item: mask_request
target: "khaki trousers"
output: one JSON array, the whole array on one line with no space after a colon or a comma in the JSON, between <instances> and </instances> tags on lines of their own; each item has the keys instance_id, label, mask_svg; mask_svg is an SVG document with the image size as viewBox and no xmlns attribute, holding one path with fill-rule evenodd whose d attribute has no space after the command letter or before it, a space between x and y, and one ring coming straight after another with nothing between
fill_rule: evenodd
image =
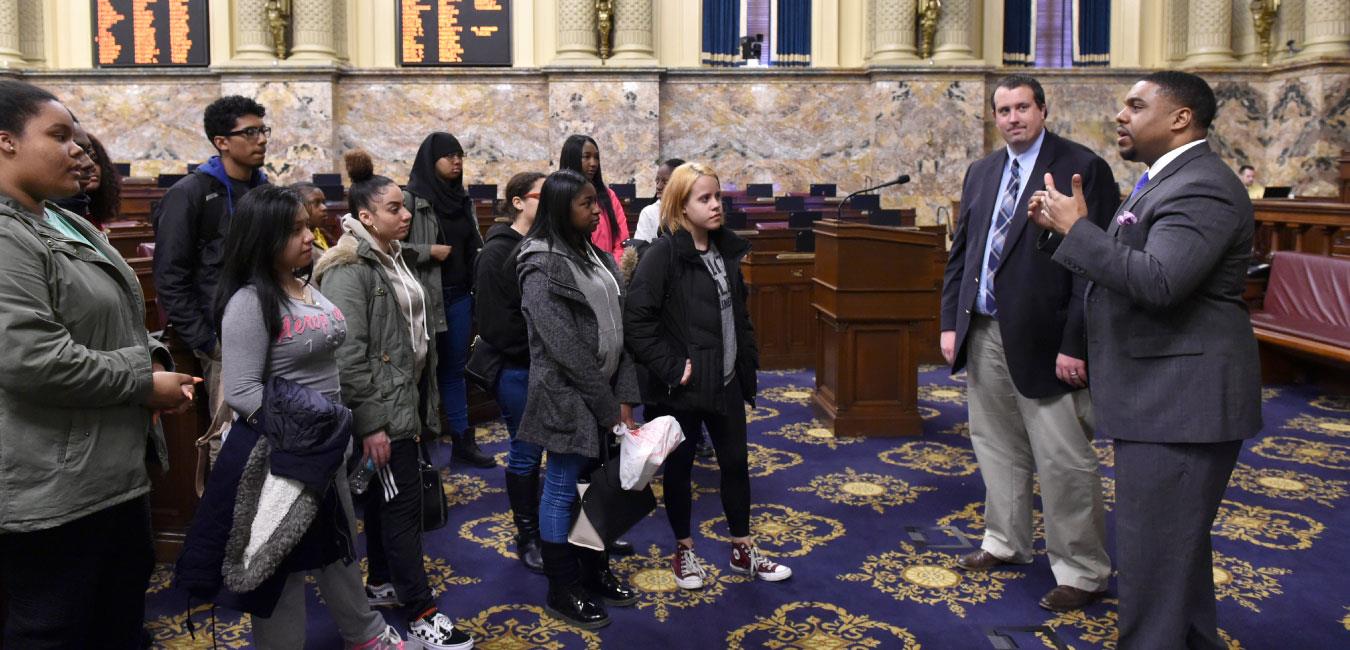
<instances>
[{"instance_id":1,"label":"khaki trousers","mask_svg":"<svg viewBox=\"0 0 1350 650\"><path fill-rule=\"evenodd\" d=\"M1022 396L1016 389L1007 366L1000 329L995 319L973 316L968 336L968 397L971 440L986 488L985 516L986 528L982 549L1002 559L1020 563L1031 563L1033 546L1033 476L1039 473L1047 552L1057 583L1089 591L1105 590L1111 566L1104 547L1104 509L1096 456L1091 445L1092 425L1088 390L1079 390L1049 398L1033 399Z\"/></svg>"}]
</instances>

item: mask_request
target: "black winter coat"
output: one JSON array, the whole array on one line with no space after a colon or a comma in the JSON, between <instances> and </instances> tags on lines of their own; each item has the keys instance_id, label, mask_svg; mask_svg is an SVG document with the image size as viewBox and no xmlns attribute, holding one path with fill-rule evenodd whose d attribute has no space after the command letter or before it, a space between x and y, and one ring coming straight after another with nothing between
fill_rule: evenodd
<instances>
[{"instance_id":1,"label":"black winter coat","mask_svg":"<svg viewBox=\"0 0 1350 650\"><path fill-rule=\"evenodd\" d=\"M518 367L528 367L530 360L530 354L527 327L521 308L521 294L517 276L516 257L512 254L523 237L508 224L496 224L488 232L485 244L476 257L475 282L475 318L480 336L504 357L508 364Z\"/></svg>"},{"instance_id":2,"label":"black winter coat","mask_svg":"<svg viewBox=\"0 0 1350 650\"><path fill-rule=\"evenodd\" d=\"M722 325L717 286L687 231L660 237L645 250L630 283L624 325L626 347L640 366L647 370L642 387L644 403L661 405L672 409L720 413L725 408ZM739 264L750 249L749 241L724 228L709 232L709 239L722 255L733 295L733 310L737 339L736 371L744 400L753 405L757 389L758 351L746 304L746 291ZM687 358L692 363L692 375L687 385L679 385Z\"/></svg>"}]
</instances>

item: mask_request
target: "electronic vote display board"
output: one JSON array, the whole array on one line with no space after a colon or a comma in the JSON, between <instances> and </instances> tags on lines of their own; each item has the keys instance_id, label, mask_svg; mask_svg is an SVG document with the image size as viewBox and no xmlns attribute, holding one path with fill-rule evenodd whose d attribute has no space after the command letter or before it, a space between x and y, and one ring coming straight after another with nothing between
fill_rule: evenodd
<instances>
[{"instance_id":1,"label":"electronic vote display board","mask_svg":"<svg viewBox=\"0 0 1350 650\"><path fill-rule=\"evenodd\" d=\"M399 3L397 20L399 63L404 66L511 66L510 0L395 0Z\"/></svg>"},{"instance_id":2,"label":"electronic vote display board","mask_svg":"<svg viewBox=\"0 0 1350 650\"><path fill-rule=\"evenodd\" d=\"M94 64L100 67L176 66L209 66L208 0L91 0L93 10Z\"/></svg>"}]
</instances>

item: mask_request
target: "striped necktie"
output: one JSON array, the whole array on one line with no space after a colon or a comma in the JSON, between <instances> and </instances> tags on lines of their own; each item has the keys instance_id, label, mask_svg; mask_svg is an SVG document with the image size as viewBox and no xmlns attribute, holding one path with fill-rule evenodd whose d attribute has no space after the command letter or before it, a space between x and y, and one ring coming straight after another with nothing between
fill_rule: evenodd
<instances>
[{"instance_id":1,"label":"striped necktie","mask_svg":"<svg viewBox=\"0 0 1350 650\"><path fill-rule=\"evenodd\" d=\"M994 277L1001 261L1001 255L1006 241L1008 229L1017 203L1020 186L1020 165L1014 157L1012 164L1009 181L1003 194L993 230L990 234L988 258L986 269L986 278L981 295L984 301L984 313L997 317L997 307L994 295Z\"/></svg>"}]
</instances>

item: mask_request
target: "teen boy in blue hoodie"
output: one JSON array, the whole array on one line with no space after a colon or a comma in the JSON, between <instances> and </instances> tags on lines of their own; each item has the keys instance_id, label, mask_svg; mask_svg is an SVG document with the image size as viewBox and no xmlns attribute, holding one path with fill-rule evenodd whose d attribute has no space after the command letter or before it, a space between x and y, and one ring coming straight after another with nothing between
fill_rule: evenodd
<instances>
[{"instance_id":1,"label":"teen boy in blue hoodie","mask_svg":"<svg viewBox=\"0 0 1350 650\"><path fill-rule=\"evenodd\" d=\"M253 100L242 96L225 96L211 103L204 112L205 134L218 153L168 189L152 217L156 243L153 266L158 301L179 336L191 347L201 364L210 398L211 425L208 430L213 458L219 447L219 435L234 418L224 405L220 374L219 333L215 331L213 315L217 276L222 265L223 241L236 206L248 191L268 181L262 169L271 129L264 124L265 108Z\"/></svg>"}]
</instances>

